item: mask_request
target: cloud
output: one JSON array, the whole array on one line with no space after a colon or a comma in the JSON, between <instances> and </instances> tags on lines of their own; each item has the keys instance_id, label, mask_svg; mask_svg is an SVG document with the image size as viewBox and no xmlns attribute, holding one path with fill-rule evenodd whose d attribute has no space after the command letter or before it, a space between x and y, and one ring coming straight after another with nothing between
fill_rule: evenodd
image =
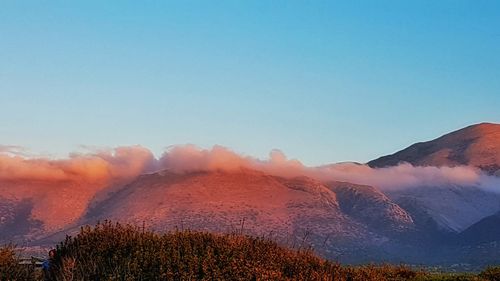
<instances>
[{"instance_id":1,"label":"cloud","mask_svg":"<svg viewBox=\"0 0 500 281\"><path fill-rule=\"evenodd\" d=\"M157 159L148 149L140 146L120 147L113 149L96 150L88 153L73 153L66 159L30 158L12 154L10 150L15 148L4 147L0 152L0 181L15 180L22 180L97 182L103 183L132 178L140 174L166 169L181 173L193 171L225 171L232 172L244 169L256 170L273 175L285 177L307 176L322 181L344 181L375 186L385 190L390 190L420 186L437 186L449 184L467 186L476 186L495 191L495 186L499 186L499 178L485 175L476 168L464 166L458 167L415 167L409 164L401 164L395 167L381 168L372 168L366 165L350 163L335 164L316 167L309 167L294 159L288 159L283 152L276 150L271 151L268 158L263 160L248 156L241 155L221 146L215 146L210 149L202 149L192 145L172 146Z\"/></svg>"},{"instance_id":2,"label":"cloud","mask_svg":"<svg viewBox=\"0 0 500 281\"><path fill-rule=\"evenodd\" d=\"M221 146L215 146L210 150L204 150L192 145L187 145L183 146L175 146L171 148L163 154L159 161L159 167L172 170L178 172L203 171L214 171L218 170L231 171L235 171L244 168L248 168L253 159L243 157Z\"/></svg>"},{"instance_id":3,"label":"cloud","mask_svg":"<svg viewBox=\"0 0 500 281\"><path fill-rule=\"evenodd\" d=\"M451 185L476 186L480 184L483 174L476 168L464 166L454 167L429 167L413 166L407 163L403 163L397 166L384 168L372 168L366 165L352 164L341 164L331 165L319 168L324 171L326 177L338 180L377 186L385 190L390 190L404 188L409 188L419 186L434 186Z\"/></svg>"},{"instance_id":4,"label":"cloud","mask_svg":"<svg viewBox=\"0 0 500 281\"><path fill-rule=\"evenodd\" d=\"M175 146L165 152L159 160L159 167L162 169L168 169L177 172L202 171L223 171L232 172L244 169L256 170L278 176L291 177L303 175L305 170L308 169L297 160L288 160L284 154L278 150L272 150L268 160L261 160L252 157L240 155L222 146L215 146L211 149L201 149L192 145L186 145L184 146Z\"/></svg>"},{"instance_id":5,"label":"cloud","mask_svg":"<svg viewBox=\"0 0 500 281\"><path fill-rule=\"evenodd\" d=\"M285 177L307 176L322 181L342 181L375 186L385 190L391 190L421 186L432 186L453 185L482 187L491 191L497 191L496 186L500 187L500 179L496 177L491 177L484 174L479 170L473 167L464 166L454 167L415 167L408 163L404 163L397 166L384 168L372 168L366 165L351 163L334 164L316 167L309 167L294 159L289 159L279 150L272 150L267 160L261 160L246 156L242 156L224 147L216 146L211 149L202 149L189 145L187 146L176 146L165 152L159 161L160 167L178 172L183 172L199 170L208 171L222 170L227 171L236 171L242 169L249 169L258 170L273 175Z\"/></svg>"},{"instance_id":6,"label":"cloud","mask_svg":"<svg viewBox=\"0 0 500 281\"><path fill-rule=\"evenodd\" d=\"M3 153L13 155L17 155L26 156L27 154L27 152L25 148L21 146L11 145L0 145L0 153Z\"/></svg>"},{"instance_id":7,"label":"cloud","mask_svg":"<svg viewBox=\"0 0 500 281\"><path fill-rule=\"evenodd\" d=\"M148 150L139 146L121 147L107 151L85 154L72 154L66 159L32 158L22 156L12 153L12 148L4 148L0 153L0 181L61 181L96 182L104 182L132 177L144 172L150 171L155 168L156 161L152 153Z\"/></svg>"}]
</instances>

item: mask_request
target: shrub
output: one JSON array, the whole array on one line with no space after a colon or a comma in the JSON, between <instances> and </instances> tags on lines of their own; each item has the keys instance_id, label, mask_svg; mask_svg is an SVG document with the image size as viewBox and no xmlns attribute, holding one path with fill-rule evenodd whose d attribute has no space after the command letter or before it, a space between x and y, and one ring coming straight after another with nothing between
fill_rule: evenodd
<instances>
[{"instance_id":1,"label":"shrub","mask_svg":"<svg viewBox=\"0 0 500 281\"><path fill-rule=\"evenodd\" d=\"M490 281L500 281L500 266L490 267L492 266L488 267L483 271L479 274L479 276Z\"/></svg>"},{"instance_id":2,"label":"shrub","mask_svg":"<svg viewBox=\"0 0 500 281\"><path fill-rule=\"evenodd\" d=\"M159 234L129 225L115 224L106 221L93 227L88 226L82 227L79 234L74 237L68 237L57 246L57 253L52 265L56 280L72 281L89 280L264 280L294 280L385 281L394 281L411 280L415 281L450 280L500 280L500 267L489 267L480 274L428 273L416 270L404 265L379 265L345 266L319 258L307 249L294 250L283 247L268 239L246 236L239 234L219 234L190 231L176 231ZM33 265L20 265L14 246L8 245L0 248L0 281L41 280L41 270L36 271Z\"/></svg>"},{"instance_id":3,"label":"shrub","mask_svg":"<svg viewBox=\"0 0 500 281\"><path fill-rule=\"evenodd\" d=\"M21 265L18 257L16 254L14 245L9 244L2 247L0 247L0 280L3 281L22 281L37 280L35 273L34 265Z\"/></svg>"},{"instance_id":4,"label":"shrub","mask_svg":"<svg viewBox=\"0 0 500 281\"><path fill-rule=\"evenodd\" d=\"M83 227L76 237L69 237L57 247L58 255L57 261L58 275L61 280L92 280L98 276L101 280L406 280L421 274L404 266L396 267L385 266L344 267L317 257L310 250L292 250L281 247L274 242L261 238L231 234L216 234L203 232L183 231L169 232L161 235L132 226L105 222L94 227Z\"/></svg>"}]
</instances>

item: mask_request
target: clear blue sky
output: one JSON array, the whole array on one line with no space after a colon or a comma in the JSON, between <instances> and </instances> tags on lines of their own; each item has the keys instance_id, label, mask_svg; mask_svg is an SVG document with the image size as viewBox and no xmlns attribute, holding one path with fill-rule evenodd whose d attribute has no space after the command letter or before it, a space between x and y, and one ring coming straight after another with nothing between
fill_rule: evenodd
<instances>
[{"instance_id":1,"label":"clear blue sky","mask_svg":"<svg viewBox=\"0 0 500 281\"><path fill-rule=\"evenodd\" d=\"M287 155L311 165L350 160L363 162L400 149L414 142L430 139L452 130L481 121L500 122L500 1L422 1L190 1L0 1L0 144L25 146L36 152L64 155L81 145L110 146L141 144L159 154L167 145L191 143L206 148L218 143L244 154L264 158L272 148L282 149Z\"/></svg>"}]
</instances>

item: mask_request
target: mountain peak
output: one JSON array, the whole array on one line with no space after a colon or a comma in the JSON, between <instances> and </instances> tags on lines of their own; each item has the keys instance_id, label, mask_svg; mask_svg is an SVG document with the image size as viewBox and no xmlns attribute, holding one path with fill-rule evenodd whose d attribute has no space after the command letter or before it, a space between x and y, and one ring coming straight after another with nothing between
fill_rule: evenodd
<instances>
[{"instance_id":1,"label":"mountain peak","mask_svg":"<svg viewBox=\"0 0 500 281\"><path fill-rule=\"evenodd\" d=\"M482 123L474 124L458 130L446 135L459 134L460 134L472 136L483 136L487 134L495 133L499 133L500 131L500 124L484 122Z\"/></svg>"},{"instance_id":2,"label":"mountain peak","mask_svg":"<svg viewBox=\"0 0 500 281\"><path fill-rule=\"evenodd\" d=\"M416 166L451 166L470 165L481 169L490 174L495 174L500 168L500 124L490 123L479 123L444 135L436 139L429 141L414 144L405 149L390 155L381 157L368 163L372 167L380 167L395 166L402 162L407 162Z\"/></svg>"}]
</instances>

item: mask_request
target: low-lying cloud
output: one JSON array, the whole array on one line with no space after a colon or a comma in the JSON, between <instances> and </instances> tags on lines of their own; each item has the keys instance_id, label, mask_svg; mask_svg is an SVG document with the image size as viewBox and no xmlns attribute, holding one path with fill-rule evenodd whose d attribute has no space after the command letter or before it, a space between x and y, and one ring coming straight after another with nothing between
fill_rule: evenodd
<instances>
[{"instance_id":1,"label":"low-lying cloud","mask_svg":"<svg viewBox=\"0 0 500 281\"><path fill-rule=\"evenodd\" d=\"M156 160L150 151L144 148L137 146L131 147L120 147L112 150L102 151L94 153L82 154L73 153L66 159L34 158L26 157L13 152L17 151L5 149L0 151L0 181L71 181L94 182L102 182L133 177L141 173L153 170Z\"/></svg>"},{"instance_id":2,"label":"low-lying cloud","mask_svg":"<svg viewBox=\"0 0 500 281\"><path fill-rule=\"evenodd\" d=\"M307 176L322 181L343 181L360 184L371 185L378 187L384 190L392 190L422 186L437 186L450 185L473 186L494 191L500 191L500 178L488 176L476 168L467 166L451 167L416 167L404 162L398 166L383 168L372 168L366 165L354 163L345 163L328 165L316 167L309 167L294 159L289 159L279 150L272 150L267 160L261 160L251 157L245 157L220 146L216 146L208 150L200 149L193 146L177 146L166 152L159 160L160 167L180 172L184 172L196 170L213 171L217 170L232 171L243 169L250 169L262 171L269 174L285 177Z\"/></svg>"},{"instance_id":3,"label":"low-lying cloud","mask_svg":"<svg viewBox=\"0 0 500 281\"><path fill-rule=\"evenodd\" d=\"M464 166L458 167L417 167L404 163L397 166L385 168L372 168L366 165L351 163L334 164L316 167L305 166L299 160L289 159L279 150L272 150L268 159L263 160L248 156L243 156L221 146L215 146L210 149L201 149L192 145L172 146L159 157L155 157L152 152L142 146L120 147L113 149L87 153L71 154L67 159L29 158L12 152L11 150L19 151L19 147L1 147L0 152L0 181L74 181L90 183L96 182L103 183L133 178L140 174L166 169L181 173L195 171L226 171L231 172L243 169L251 169L278 176L286 177L307 176L322 181L343 181L376 186L384 190L390 190L420 186L433 186L450 185L475 186L494 191L500 186L500 178L486 175L476 168Z\"/></svg>"}]
</instances>

